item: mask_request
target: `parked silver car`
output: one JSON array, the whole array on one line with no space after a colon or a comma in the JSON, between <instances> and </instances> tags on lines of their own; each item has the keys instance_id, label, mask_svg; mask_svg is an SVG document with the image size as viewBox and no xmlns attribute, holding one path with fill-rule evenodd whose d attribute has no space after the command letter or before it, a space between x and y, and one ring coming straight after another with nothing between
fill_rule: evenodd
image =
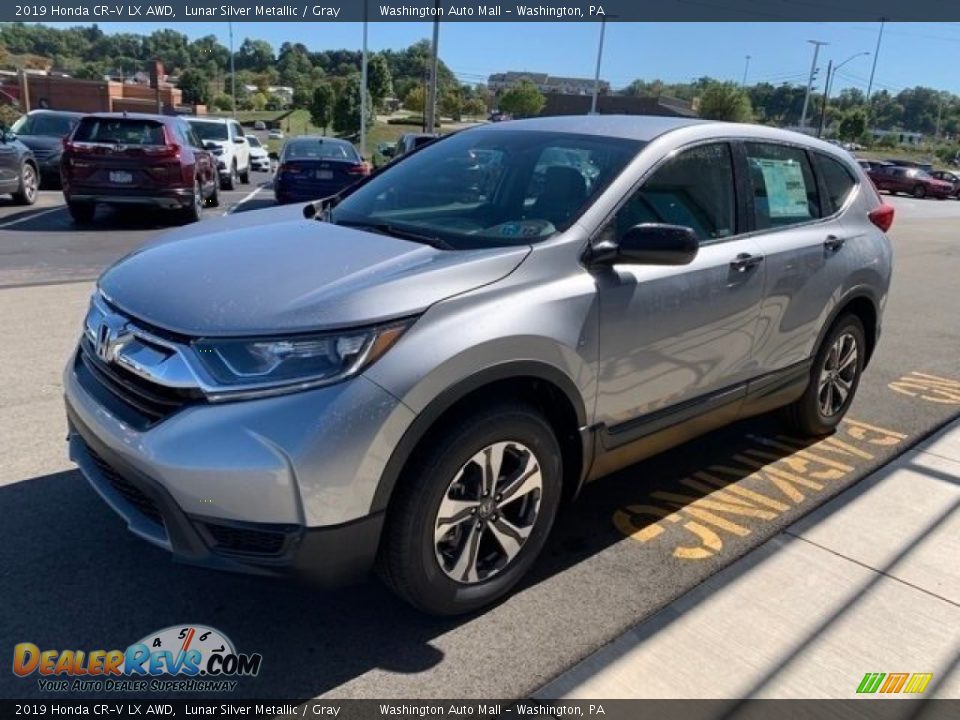
<instances>
[{"instance_id":1,"label":"parked silver car","mask_svg":"<svg viewBox=\"0 0 960 720\"><path fill-rule=\"evenodd\" d=\"M244 213L174 231L118 262L101 276L76 353L64 371L71 454L94 487L136 534L191 564L272 575L299 572L333 584L363 576L372 566L405 599L430 613L451 614L473 610L504 596L530 568L546 541L561 501L575 497L583 484L736 419L785 407L801 433L828 434L845 414L878 339L891 272L891 250L885 234L894 217L853 159L839 148L804 136L765 127L662 118L593 116L534 119L482 126L441 139L305 210L287 207Z\"/></svg>"}]
</instances>

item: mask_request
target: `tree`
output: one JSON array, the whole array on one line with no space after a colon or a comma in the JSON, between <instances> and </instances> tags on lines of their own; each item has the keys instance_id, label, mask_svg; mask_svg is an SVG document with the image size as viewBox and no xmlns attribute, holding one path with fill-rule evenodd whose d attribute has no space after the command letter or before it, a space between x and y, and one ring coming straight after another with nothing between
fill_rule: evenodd
<instances>
[{"instance_id":1,"label":"tree","mask_svg":"<svg viewBox=\"0 0 960 720\"><path fill-rule=\"evenodd\" d=\"M442 114L457 122L460 121L463 108L463 101L459 93L455 90L449 90L441 96L439 103L439 109Z\"/></svg>"},{"instance_id":2,"label":"tree","mask_svg":"<svg viewBox=\"0 0 960 720\"><path fill-rule=\"evenodd\" d=\"M462 110L462 114L468 117L481 117L486 115L487 109L486 103L484 101L481 97L475 97L469 99L464 102Z\"/></svg>"},{"instance_id":3,"label":"tree","mask_svg":"<svg viewBox=\"0 0 960 720\"><path fill-rule=\"evenodd\" d=\"M332 122L335 130L344 135L355 135L360 129L361 88L360 77L354 74L348 81L342 91L338 93L333 106ZM375 118L373 105L368 94L366 106L368 115L367 122L368 126L372 125Z\"/></svg>"},{"instance_id":4,"label":"tree","mask_svg":"<svg viewBox=\"0 0 960 720\"><path fill-rule=\"evenodd\" d=\"M744 90L731 82L721 83L717 82L710 85L701 95L698 110L701 118L734 122L751 122L753 115L750 98Z\"/></svg>"},{"instance_id":5,"label":"tree","mask_svg":"<svg viewBox=\"0 0 960 720\"><path fill-rule=\"evenodd\" d=\"M370 95L377 107L381 107L386 97L392 93L392 77L389 66L384 56L380 54L375 54L368 60L367 77L367 87Z\"/></svg>"},{"instance_id":6,"label":"tree","mask_svg":"<svg viewBox=\"0 0 960 720\"><path fill-rule=\"evenodd\" d=\"M230 95L225 93L218 93L212 100L212 106L217 109L223 111L230 111L232 108L232 99Z\"/></svg>"},{"instance_id":7,"label":"tree","mask_svg":"<svg viewBox=\"0 0 960 720\"><path fill-rule=\"evenodd\" d=\"M178 86L183 94L183 100L188 104L210 105L212 99L212 95L206 75L199 70L191 69L186 69L181 72L179 79Z\"/></svg>"},{"instance_id":8,"label":"tree","mask_svg":"<svg viewBox=\"0 0 960 720\"><path fill-rule=\"evenodd\" d=\"M238 69L249 69L261 72L274 65L275 60L272 46L264 40L254 40L246 38L235 55L235 64Z\"/></svg>"},{"instance_id":9,"label":"tree","mask_svg":"<svg viewBox=\"0 0 960 720\"><path fill-rule=\"evenodd\" d=\"M257 92L252 95L250 101L254 110L261 111L265 109L268 103L268 98L266 94L262 92Z\"/></svg>"},{"instance_id":10,"label":"tree","mask_svg":"<svg viewBox=\"0 0 960 720\"><path fill-rule=\"evenodd\" d=\"M425 105L424 89L419 85L412 86L403 99L403 107L412 112L423 112Z\"/></svg>"},{"instance_id":11,"label":"tree","mask_svg":"<svg viewBox=\"0 0 960 720\"><path fill-rule=\"evenodd\" d=\"M316 126L322 128L323 133L327 134L327 129L331 122L332 118L335 101L335 94L332 87L328 83L323 83L314 88L309 107L311 122Z\"/></svg>"},{"instance_id":12,"label":"tree","mask_svg":"<svg viewBox=\"0 0 960 720\"><path fill-rule=\"evenodd\" d=\"M867 116L865 111L861 109L856 109L849 112L843 117L839 125L838 131L839 137L843 140L854 141L859 139L865 133L867 126Z\"/></svg>"},{"instance_id":13,"label":"tree","mask_svg":"<svg viewBox=\"0 0 960 720\"><path fill-rule=\"evenodd\" d=\"M525 80L506 90L499 98L499 109L516 117L527 117L537 115L542 109L546 101L544 96L533 83Z\"/></svg>"}]
</instances>

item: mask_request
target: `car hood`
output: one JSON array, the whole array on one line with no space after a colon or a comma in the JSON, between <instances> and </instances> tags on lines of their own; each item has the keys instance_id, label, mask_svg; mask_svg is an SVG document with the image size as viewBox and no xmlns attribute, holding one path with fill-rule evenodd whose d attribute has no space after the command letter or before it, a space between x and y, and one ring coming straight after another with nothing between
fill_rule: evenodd
<instances>
[{"instance_id":1,"label":"car hood","mask_svg":"<svg viewBox=\"0 0 960 720\"><path fill-rule=\"evenodd\" d=\"M160 329L192 336L239 336L311 331L369 324L419 313L438 301L499 280L514 270L531 250L529 246L463 251L446 251L401 239L306 219L297 205L236 214L170 232L117 262L102 275L98 284L106 298L124 312Z\"/></svg>"},{"instance_id":2,"label":"car hood","mask_svg":"<svg viewBox=\"0 0 960 720\"><path fill-rule=\"evenodd\" d=\"M250 155L256 157L264 157L268 156L267 151L263 148L258 148L250 147Z\"/></svg>"}]
</instances>

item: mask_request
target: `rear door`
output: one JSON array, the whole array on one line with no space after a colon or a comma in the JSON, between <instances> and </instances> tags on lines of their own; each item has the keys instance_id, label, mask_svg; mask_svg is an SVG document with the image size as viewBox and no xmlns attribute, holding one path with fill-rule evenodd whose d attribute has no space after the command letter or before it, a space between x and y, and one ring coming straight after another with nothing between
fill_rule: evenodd
<instances>
[{"instance_id":1,"label":"rear door","mask_svg":"<svg viewBox=\"0 0 960 720\"><path fill-rule=\"evenodd\" d=\"M169 142L162 122L148 118L92 117L81 120L71 140L70 172L73 184L102 190L133 191L147 191L183 184L181 166L176 146Z\"/></svg>"},{"instance_id":2,"label":"rear door","mask_svg":"<svg viewBox=\"0 0 960 720\"><path fill-rule=\"evenodd\" d=\"M0 132L4 133L0 140L0 188L6 189L17 186L19 182L19 155L16 144L7 133L7 131L0 129Z\"/></svg>"},{"instance_id":3,"label":"rear door","mask_svg":"<svg viewBox=\"0 0 960 720\"><path fill-rule=\"evenodd\" d=\"M838 255L851 250L844 247L850 231L843 224L840 213L860 181L843 164L827 155L787 143L743 142L742 159L749 168L754 236L766 260L767 271L756 352L757 375L793 368L799 371L814 352L816 340L838 291L843 285L847 267Z\"/></svg>"}]
</instances>

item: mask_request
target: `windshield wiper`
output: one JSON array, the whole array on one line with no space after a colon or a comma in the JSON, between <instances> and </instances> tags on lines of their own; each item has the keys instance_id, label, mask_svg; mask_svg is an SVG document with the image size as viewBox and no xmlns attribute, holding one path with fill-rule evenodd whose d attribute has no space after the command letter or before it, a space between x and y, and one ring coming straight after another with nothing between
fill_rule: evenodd
<instances>
[{"instance_id":1,"label":"windshield wiper","mask_svg":"<svg viewBox=\"0 0 960 720\"><path fill-rule=\"evenodd\" d=\"M427 245L441 250L454 250L455 248L437 236L428 235L398 227L389 223L368 222L360 221L339 221L332 224L371 231Z\"/></svg>"}]
</instances>

